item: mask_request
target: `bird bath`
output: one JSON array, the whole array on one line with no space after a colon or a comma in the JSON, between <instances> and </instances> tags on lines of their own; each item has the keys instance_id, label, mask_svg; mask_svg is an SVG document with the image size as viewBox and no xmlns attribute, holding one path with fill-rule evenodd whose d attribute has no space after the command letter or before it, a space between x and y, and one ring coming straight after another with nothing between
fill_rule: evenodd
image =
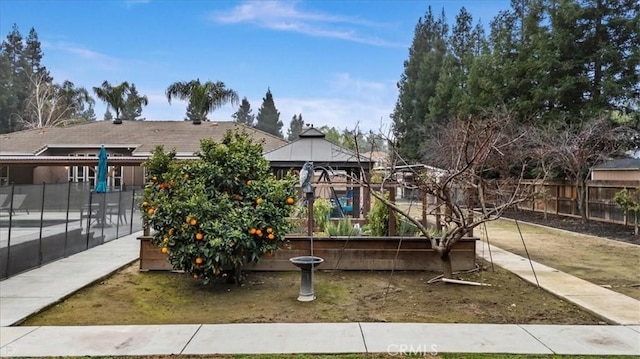
<instances>
[{"instance_id":1,"label":"bird bath","mask_svg":"<svg viewBox=\"0 0 640 359\"><path fill-rule=\"evenodd\" d=\"M324 262L324 259L319 257L313 256L300 256L296 257L290 258L290 262L301 269L301 285L299 295L297 299L302 302L306 302L313 301L315 297L313 285L312 270L319 265Z\"/></svg>"}]
</instances>

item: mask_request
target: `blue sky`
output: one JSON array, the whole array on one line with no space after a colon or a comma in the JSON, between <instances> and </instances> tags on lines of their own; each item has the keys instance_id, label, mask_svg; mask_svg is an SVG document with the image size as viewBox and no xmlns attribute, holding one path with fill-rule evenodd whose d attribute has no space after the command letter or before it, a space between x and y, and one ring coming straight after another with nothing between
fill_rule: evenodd
<instances>
[{"instance_id":1,"label":"blue sky","mask_svg":"<svg viewBox=\"0 0 640 359\"><path fill-rule=\"evenodd\" d=\"M172 1L166 0L46 1L2 0L0 4L0 34L3 40L15 22L25 38L32 26L36 29L43 47L43 62L57 82L68 80L90 89L106 80L114 84L124 81L134 82L141 93L149 97L149 105L143 109L143 116L150 120L183 120L187 103L176 101L168 103L163 91L173 82L195 79L221 81L247 99L256 115L268 87L272 91L285 134L292 116L301 112L306 123L353 129L357 122L362 130L389 130L389 117L397 97L396 84L402 73L416 23L430 4L438 14L442 8L451 24L462 5L486 26L498 12L509 7L509 0L429 1L389 0L367 1ZM228 104L208 116L215 121L228 121L237 108ZM101 120L106 106L97 100L96 113Z\"/></svg>"}]
</instances>

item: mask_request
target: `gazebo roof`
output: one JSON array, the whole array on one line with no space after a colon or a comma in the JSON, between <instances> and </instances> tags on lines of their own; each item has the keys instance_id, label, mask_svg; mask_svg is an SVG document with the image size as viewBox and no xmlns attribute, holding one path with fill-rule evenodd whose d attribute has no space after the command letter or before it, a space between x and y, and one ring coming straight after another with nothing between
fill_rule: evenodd
<instances>
[{"instance_id":1,"label":"gazebo roof","mask_svg":"<svg viewBox=\"0 0 640 359\"><path fill-rule=\"evenodd\" d=\"M299 139L275 149L265 152L265 158L270 162L271 167L290 168L298 168L308 161L312 161L315 166L323 166L330 167L334 169L357 168L363 167L366 169L370 168L374 162L370 158L360 155L358 161L358 155L353 151L327 140L324 133L312 127L304 130L299 136Z\"/></svg>"}]
</instances>

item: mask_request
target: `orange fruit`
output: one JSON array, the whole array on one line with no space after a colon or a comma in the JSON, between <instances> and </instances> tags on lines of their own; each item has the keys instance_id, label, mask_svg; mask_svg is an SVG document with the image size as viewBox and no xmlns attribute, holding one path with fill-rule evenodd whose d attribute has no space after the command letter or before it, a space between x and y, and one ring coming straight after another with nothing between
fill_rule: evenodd
<instances>
[{"instance_id":1,"label":"orange fruit","mask_svg":"<svg viewBox=\"0 0 640 359\"><path fill-rule=\"evenodd\" d=\"M252 181L251 180L247 180L246 183L249 187L250 186L252 185Z\"/></svg>"},{"instance_id":2,"label":"orange fruit","mask_svg":"<svg viewBox=\"0 0 640 359\"><path fill-rule=\"evenodd\" d=\"M186 173L182 176L186 179L189 179L189 175L190 174Z\"/></svg>"},{"instance_id":3,"label":"orange fruit","mask_svg":"<svg viewBox=\"0 0 640 359\"><path fill-rule=\"evenodd\" d=\"M201 264L203 261L203 259L199 257L198 256L195 260L196 265L197 264Z\"/></svg>"},{"instance_id":4,"label":"orange fruit","mask_svg":"<svg viewBox=\"0 0 640 359\"><path fill-rule=\"evenodd\" d=\"M167 243L169 240L169 238L165 237L164 236L163 243Z\"/></svg>"},{"instance_id":5,"label":"orange fruit","mask_svg":"<svg viewBox=\"0 0 640 359\"><path fill-rule=\"evenodd\" d=\"M275 239L275 235L272 233L268 235L268 239L270 240L274 240Z\"/></svg>"},{"instance_id":6,"label":"orange fruit","mask_svg":"<svg viewBox=\"0 0 640 359\"><path fill-rule=\"evenodd\" d=\"M153 215L155 212L155 208L151 207L153 208L149 208L147 211L148 215Z\"/></svg>"},{"instance_id":7,"label":"orange fruit","mask_svg":"<svg viewBox=\"0 0 640 359\"><path fill-rule=\"evenodd\" d=\"M295 202L294 198L290 197L289 196L286 200L286 204L291 205L293 205Z\"/></svg>"},{"instance_id":8,"label":"orange fruit","mask_svg":"<svg viewBox=\"0 0 640 359\"><path fill-rule=\"evenodd\" d=\"M258 237L262 237L263 235L263 234L262 230L258 229L257 231L256 229L256 234Z\"/></svg>"},{"instance_id":9,"label":"orange fruit","mask_svg":"<svg viewBox=\"0 0 640 359\"><path fill-rule=\"evenodd\" d=\"M195 237L197 241L198 240L202 240L204 236L202 233L197 233Z\"/></svg>"},{"instance_id":10,"label":"orange fruit","mask_svg":"<svg viewBox=\"0 0 640 359\"><path fill-rule=\"evenodd\" d=\"M168 248L166 247L162 247L161 251L163 254L167 254L168 252Z\"/></svg>"},{"instance_id":11,"label":"orange fruit","mask_svg":"<svg viewBox=\"0 0 640 359\"><path fill-rule=\"evenodd\" d=\"M143 207L146 207L150 204L146 201L144 201L142 204Z\"/></svg>"},{"instance_id":12,"label":"orange fruit","mask_svg":"<svg viewBox=\"0 0 640 359\"><path fill-rule=\"evenodd\" d=\"M153 176L152 179L152 181L156 182L157 181L157 177L155 176Z\"/></svg>"},{"instance_id":13,"label":"orange fruit","mask_svg":"<svg viewBox=\"0 0 640 359\"><path fill-rule=\"evenodd\" d=\"M171 235L175 234L174 233L174 229L172 228L171 228L168 230L168 234Z\"/></svg>"},{"instance_id":14,"label":"orange fruit","mask_svg":"<svg viewBox=\"0 0 640 359\"><path fill-rule=\"evenodd\" d=\"M191 219L189 223L193 226L195 226L197 224L197 220L195 219Z\"/></svg>"},{"instance_id":15,"label":"orange fruit","mask_svg":"<svg viewBox=\"0 0 640 359\"><path fill-rule=\"evenodd\" d=\"M270 227L269 226L266 230L267 233L273 233L273 229Z\"/></svg>"},{"instance_id":16,"label":"orange fruit","mask_svg":"<svg viewBox=\"0 0 640 359\"><path fill-rule=\"evenodd\" d=\"M257 198L255 202L257 206L258 205L262 205L260 204L264 201L260 198Z\"/></svg>"},{"instance_id":17,"label":"orange fruit","mask_svg":"<svg viewBox=\"0 0 640 359\"><path fill-rule=\"evenodd\" d=\"M251 228L249 231L249 234L252 235L256 234L256 230L255 228Z\"/></svg>"}]
</instances>

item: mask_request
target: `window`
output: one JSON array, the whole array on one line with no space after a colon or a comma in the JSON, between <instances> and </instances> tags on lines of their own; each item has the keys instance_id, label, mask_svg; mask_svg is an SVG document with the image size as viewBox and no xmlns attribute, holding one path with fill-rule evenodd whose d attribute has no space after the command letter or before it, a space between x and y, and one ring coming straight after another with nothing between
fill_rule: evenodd
<instances>
[{"instance_id":1,"label":"window","mask_svg":"<svg viewBox=\"0 0 640 359\"><path fill-rule=\"evenodd\" d=\"M0 166L0 186L9 184L9 167L4 166Z\"/></svg>"},{"instance_id":2,"label":"window","mask_svg":"<svg viewBox=\"0 0 640 359\"><path fill-rule=\"evenodd\" d=\"M70 166L68 169L68 179L70 182L87 183L93 188L96 184L96 179L97 165L95 166ZM109 166L108 168L107 187L113 189L119 189L123 186L122 176L123 170L122 166ZM68 156L77 157L97 157L96 153L90 153L86 154L71 154ZM118 154L111 155L108 156L122 156Z\"/></svg>"}]
</instances>

